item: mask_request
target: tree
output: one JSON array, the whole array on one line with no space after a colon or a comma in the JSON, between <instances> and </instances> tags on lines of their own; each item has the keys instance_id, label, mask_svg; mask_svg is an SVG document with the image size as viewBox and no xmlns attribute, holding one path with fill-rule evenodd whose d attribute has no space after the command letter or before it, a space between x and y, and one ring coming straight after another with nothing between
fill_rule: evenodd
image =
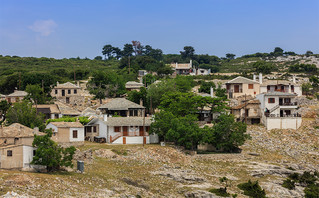
<instances>
[{"instance_id":1,"label":"tree","mask_svg":"<svg viewBox=\"0 0 319 198\"><path fill-rule=\"evenodd\" d=\"M202 81L200 87L198 91L203 93L207 93L210 94L211 92L211 87L214 88L216 88L216 86L214 82L208 82Z\"/></svg>"},{"instance_id":2,"label":"tree","mask_svg":"<svg viewBox=\"0 0 319 198\"><path fill-rule=\"evenodd\" d=\"M184 49L184 51L180 51L180 53L182 57L184 60L188 58L188 59L192 59L194 58L195 50L192 46L186 46L182 49Z\"/></svg>"},{"instance_id":3,"label":"tree","mask_svg":"<svg viewBox=\"0 0 319 198\"><path fill-rule=\"evenodd\" d=\"M269 74L275 69L273 65L270 63L268 63L264 61L258 61L254 63L253 64L254 69L255 67L255 72L258 73Z\"/></svg>"},{"instance_id":4,"label":"tree","mask_svg":"<svg viewBox=\"0 0 319 198\"><path fill-rule=\"evenodd\" d=\"M127 57L133 56L132 55L134 51L133 46L132 44L125 44L122 52L122 56Z\"/></svg>"},{"instance_id":5,"label":"tree","mask_svg":"<svg viewBox=\"0 0 319 198\"><path fill-rule=\"evenodd\" d=\"M0 125L4 120L5 122L7 110L10 108L10 104L5 100L1 100L3 101L0 101L0 117L3 119L0 121Z\"/></svg>"},{"instance_id":6,"label":"tree","mask_svg":"<svg viewBox=\"0 0 319 198\"><path fill-rule=\"evenodd\" d=\"M284 50L282 48L278 47L276 47L273 52L273 55L277 57L278 56L283 56L283 52Z\"/></svg>"},{"instance_id":7,"label":"tree","mask_svg":"<svg viewBox=\"0 0 319 198\"><path fill-rule=\"evenodd\" d=\"M217 149L226 151L227 152L233 152L238 150L238 147L244 144L245 140L250 138L249 134L246 134L246 124L241 122L235 122L235 119L233 115L221 114L216 122L213 127L206 127L204 128L205 134L205 142L214 145Z\"/></svg>"},{"instance_id":8,"label":"tree","mask_svg":"<svg viewBox=\"0 0 319 198\"><path fill-rule=\"evenodd\" d=\"M43 131L45 127L44 122L44 115L41 113L37 114L36 109L32 107L32 103L31 103L27 101L23 101L19 103L13 103L15 104L11 107L10 107L7 113L6 119L8 123L8 124L19 123L26 126L31 128L38 127L39 127L40 131Z\"/></svg>"},{"instance_id":9,"label":"tree","mask_svg":"<svg viewBox=\"0 0 319 198\"><path fill-rule=\"evenodd\" d=\"M314 54L313 53L312 51L311 51L307 51L305 54L307 57Z\"/></svg>"},{"instance_id":10,"label":"tree","mask_svg":"<svg viewBox=\"0 0 319 198\"><path fill-rule=\"evenodd\" d=\"M29 85L31 84L27 85L26 90L26 91L28 94L26 97L26 99L28 99L32 101L36 106L37 109L37 104L44 104L46 100L46 98L41 87L38 85Z\"/></svg>"},{"instance_id":11,"label":"tree","mask_svg":"<svg viewBox=\"0 0 319 198\"><path fill-rule=\"evenodd\" d=\"M170 66L163 65L165 66L158 68L157 72L158 76L163 77L166 75L170 75L175 72L174 71Z\"/></svg>"},{"instance_id":12,"label":"tree","mask_svg":"<svg viewBox=\"0 0 319 198\"><path fill-rule=\"evenodd\" d=\"M211 71L211 73L215 73L219 71L219 67L214 65L206 64L201 64L200 63L199 68L206 69L210 69Z\"/></svg>"},{"instance_id":13,"label":"tree","mask_svg":"<svg viewBox=\"0 0 319 198\"><path fill-rule=\"evenodd\" d=\"M50 130L46 130L47 134L43 136L41 136L35 135L34 140L32 144L32 146L37 148L35 155L32 160L31 164L42 165L47 167L47 171L50 172L55 170L59 170L61 166L69 167L73 167L72 161L76 148L73 146L67 148L63 148L51 139L52 133L51 128Z\"/></svg>"},{"instance_id":14,"label":"tree","mask_svg":"<svg viewBox=\"0 0 319 198\"><path fill-rule=\"evenodd\" d=\"M149 56L157 60L157 61L162 60L163 56L163 53L161 49L153 49L150 45L146 45L144 49L145 49L144 52L145 55L148 56Z\"/></svg>"},{"instance_id":15,"label":"tree","mask_svg":"<svg viewBox=\"0 0 319 198\"><path fill-rule=\"evenodd\" d=\"M113 51L113 46L111 45L105 45L102 50L102 54L105 56L105 61L106 59L106 55L108 58L109 59L110 59Z\"/></svg>"},{"instance_id":16,"label":"tree","mask_svg":"<svg viewBox=\"0 0 319 198\"><path fill-rule=\"evenodd\" d=\"M97 56L93 59L96 60L102 60L103 59L102 56Z\"/></svg>"},{"instance_id":17,"label":"tree","mask_svg":"<svg viewBox=\"0 0 319 198\"><path fill-rule=\"evenodd\" d=\"M232 60L234 59L236 55L235 54L227 53L226 56L227 59Z\"/></svg>"},{"instance_id":18,"label":"tree","mask_svg":"<svg viewBox=\"0 0 319 198\"><path fill-rule=\"evenodd\" d=\"M117 60L121 58L122 54L122 53L121 49L117 47L113 47L112 53L112 57L113 55Z\"/></svg>"},{"instance_id":19,"label":"tree","mask_svg":"<svg viewBox=\"0 0 319 198\"><path fill-rule=\"evenodd\" d=\"M311 84L309 83L303 83L302 86L302 91L305 95L306 94L307 97L311 92L312 87L313 88Z\"/></svg>"}]
</instances>

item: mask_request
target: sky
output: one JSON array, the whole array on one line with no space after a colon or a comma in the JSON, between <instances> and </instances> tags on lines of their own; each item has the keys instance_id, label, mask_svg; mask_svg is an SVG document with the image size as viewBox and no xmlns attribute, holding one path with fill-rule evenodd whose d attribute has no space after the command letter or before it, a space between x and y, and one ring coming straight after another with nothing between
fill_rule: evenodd
<instances>
[{"instance_id":1,"label":"sky","mask_svg":"<svg viewBox=\"0 0 319 198\"><path fill-rule=\"evenodd\" d=\"M0 0L0 54L5 55L27 57L50 57L57 58L86 57L91 58L102 55L102 47L107 44L122 48L125 44L135 40L139 41L144 45L150 45L154 48L162 49L165 54L177 54L182 51L184 46L194 46L196 54L208 54L223 57L227 53L232 53L238 56L260 52L271 52L276 47L280 47L286 51L293 51L299 54L304 54L308 49L319 54L319 0L134 0L45 0Z\"/></svg>"}]
</instances>

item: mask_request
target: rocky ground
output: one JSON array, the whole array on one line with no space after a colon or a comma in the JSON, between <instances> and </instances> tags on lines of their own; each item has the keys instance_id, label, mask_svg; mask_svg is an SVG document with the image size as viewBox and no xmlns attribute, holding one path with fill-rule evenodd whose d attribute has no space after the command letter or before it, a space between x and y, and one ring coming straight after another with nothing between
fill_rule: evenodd
<instances>
[{"instance_id":1,"label":"rocky ground","mask_svg":"<svg viewBox=\"0 0 319 198\"><path fill-rule=\"evenodd\" d=\"M303 187L297 186L295 190L289 190L280 186L289 173L319 170L319 119L315 117L312 112L310 117L303 119L302 127L297 130L278 130L266 131L264 127L260 125L248 126L248 133L253 137L242 146L242 153L236 154L206 154L188 155L184 152L170 145L163 146L157 145L112 145L88 143L78 148L75 156L76 160L85 160L85 170L83 174L77 172L73 169L56 173L33 173L10 170L0 170L0 197L106 197L202 197L218 197L208 192L209 188L220 188L219 178L224 176L231 180L231 185L227 190L232 194L238 194L238 197L245 197L237 187L237 184L251 180L258 180L260 184L267 192L267 197L304 197ZM318 107L309 105L304 107L316 112Z\"/></svg>"}]
</instances>

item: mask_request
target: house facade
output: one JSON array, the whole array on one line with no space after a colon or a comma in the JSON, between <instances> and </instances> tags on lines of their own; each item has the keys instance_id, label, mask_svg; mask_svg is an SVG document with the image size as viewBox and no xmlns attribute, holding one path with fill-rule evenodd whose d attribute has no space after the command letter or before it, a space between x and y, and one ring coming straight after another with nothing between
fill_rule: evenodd
<instances>
[{"instance_id":1,"label":"house facade","mask_svg":"<svg viewBox=\"0 0 319 198\"><path fill-rule=\"evenodd\" d=\"M260 87L259 82L255 81L257 80L253 80L243 77L239 76L234 79L229 81L225 83L226 85L227 94L228 98L236 98L240 96L249 95L253 96L254 97L258 94L260 93Z\"/></svg>"},{"instance_id":2,"label":"house facade","mask_svg":"<svg viewBox=\"0 0 319 198\"><path fill-rule=\"evenodd\" d=\"M302 96L302 91L301 86L297 84L293 81L294 82L283 80L266 80L268 81L264 81L260 86L260 93L275 92L291 93L295 93L298 96Z\"/></svg>"},{"instance_id":3,"label":"house facade","mask_svg":"<svg viewBox=\"0 0 319 198\"><path fill-rule=\"evenodd\" d=\"M192 60L190 60L190 63L182 63L184 64L179 63L175 62L177 63L173 63L170 65L175 72L175 74L182 75L187 75L191 73L192 73Z\"/></svg>"},{"instance_id":4,"label":"house facade","mask_svg":"<svg viewBox=\"0 0 319 198\"><path fill-rule=\"evenodd\" d=\"M104 118L96 118L90 121L86 126L86 136L89 140L93 141L95 137L100 138L105 138L107 143L118 144L141 144L158 143L158 139L157 135L149 135L149 131L151 122L151 117L110 117L104 116Z\"/></svg>"},{"instance_id":5,"label":"house facade","mask_svg":"<svg viewBox=\"0 0 319 198\"><path fill-rule=\"evenodd\" d=\"M274 128L281 129L298 129L301 125L302 120L301 116L297 112L298 106L297 102L294 102L294 98L298 95L294 93L278 92L268 92L259 94L256 98L260 101L260 108L262 112L262 117L261 121L267 128L267 130L276 129Z\"/></svg>"},{"instance_id":6,"label":"house facade","mask_svg":"<svg viewBox=\"0 0 319 198\"><path fill-rule=\"evenodd\" d=\"M35 107L38 113L43 113L45 116L45 120L50 119L55 119L60 118L61 111L59 109L58 105L54 104L42 104L38 105L33 105L34 109Z\"/></svg>"},{"instance_id":7,"label":"house facade","mask_svg":"<svg viewBox=\"0 0 319 198\"><path fill-rule=\"evenodd\" d=\"M135 90L138 91L139 91L141 87L144 87L143 83L139 83L134 81L129 81L125 84L126 90L131 91Z\"/></svg>"},{"instance_id":8,"label":"house facade","mask_svg":"<svg viewBox=\"0 0 319 198\"><path fill-rule=\"evenodd\" d=\"M46 129L52 129L53 134L52 135L51 139L58 143L62 145L79 145L84 144L84 126L79 122L50 122L46 127Z\"/></svg>"},{"instance_id":9,"label":"house facade","mask_svg":"<svg viewBox=\"0 0 319 198\"><path fill-rule=\"evenodd\" d=\"M98 110L100 110L104 115L111 116L131 117L142 117L145 110L145 107L143 106L130 101L124 98L115 98L113 99L112 99L107 103L99 107Z\"/></svg>"},{"instance_id":10,"label":"house facade","mask_svg":"<svg viewBox=\"0 0 319 198\"><path fill-rule=\"evenodd\" d=\"M54 97L60 101L64 103L76 105L76 104L80 104L84 102L84 96L81 95L81 88L79 85L79 81L77 85L74 84L69 82L62 84L61 85L58 81L57 84L51 91L51 96Z\"/></svg>"},{"instance_id":11,"label":"house facade","mask_svg":"<svg viewBox=\"0 0 319 198\"><path fill-rule=\"evenodd\" d=\"M7 127L1 127L0 130L0 168L9 169L25 169L32 168L35 166L30 164L32 160L35 153L36 148L32 147L32 143L34 139L34 135L46 135L43 133L39 132L37 128L33 129L25 126L18 123L15 123Z\"/></svg>"},{"instance_id":12,"label":"house facade","mask_svg":"<svg viewBox=\"0 0 319 198\"><path fill-rule=\"evenodd\" d=\"M28 94L27 92L18 90L14 90L14 92L6 96L5 95L5 100L6 98L7 102L12 103L19 102L23 100L25 96L29 95Z\"/></svg>"},{"instance_id":13,"label":"house facade","mask_svg":"<svg viewBox=\"0 0 319 198\"><path fill-rule=\"evenodd\" d=\"M235 117L237 122L244 122L248 124L258 124L261 122L261 118L260 101L258 100L250 100L248 101L243 101L242 104L240 104L231 108L231 112Z\"/></svg>"}]
</instances>

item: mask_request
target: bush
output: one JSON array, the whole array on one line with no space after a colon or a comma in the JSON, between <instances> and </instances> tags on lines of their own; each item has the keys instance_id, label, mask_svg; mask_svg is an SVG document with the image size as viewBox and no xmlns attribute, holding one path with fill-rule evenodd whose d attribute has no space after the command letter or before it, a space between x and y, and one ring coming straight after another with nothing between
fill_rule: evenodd
<instances>
[{"instance_id":1,"label":"bush","mask_svg":"<svg viewBox=\"0 0 319 198\"><path fill-rule=\"evenodd\" d=\"M242 183L238 185L238 188L244 191L244 195L246 195L250 197L257 198L266 198L266 194L264 190L262 189L258 183L258 181L253 182L250 180L246 183Z\"/></svg>"},{"instance_id":2,"label":"bush","mask_svg":"<svg viewBox=\"0 0 319 198\"><path fill-rule=\"evenodd\" d=\"M208 191L215 194L218 196L225 197L229 197L230 195L231 194L227 193L227 189L225 188L223 188L215 189L214 188Z\"/></svg>"},{"instance_id":3,"label":"bush","mask_svg":"<svg viewBox=\"0 0 319 198\"><path fill-rule=\"evenodd\" d=\"M307 186L304 191L305 193L305 197L308 198L319 198L319 184L312 184L308 186Z\"/></svg>"},{"instance_id":4,"label":"bush","mask_svg":"<svg viewBox=\"0 0 319 198\"><path fill-rule=\"evenodd\" d=\"M295 181L288 179L284 180L284 181L282 185L284 187L290 190L293 190L295 187Z\"/></svg>"}]
</instances>

